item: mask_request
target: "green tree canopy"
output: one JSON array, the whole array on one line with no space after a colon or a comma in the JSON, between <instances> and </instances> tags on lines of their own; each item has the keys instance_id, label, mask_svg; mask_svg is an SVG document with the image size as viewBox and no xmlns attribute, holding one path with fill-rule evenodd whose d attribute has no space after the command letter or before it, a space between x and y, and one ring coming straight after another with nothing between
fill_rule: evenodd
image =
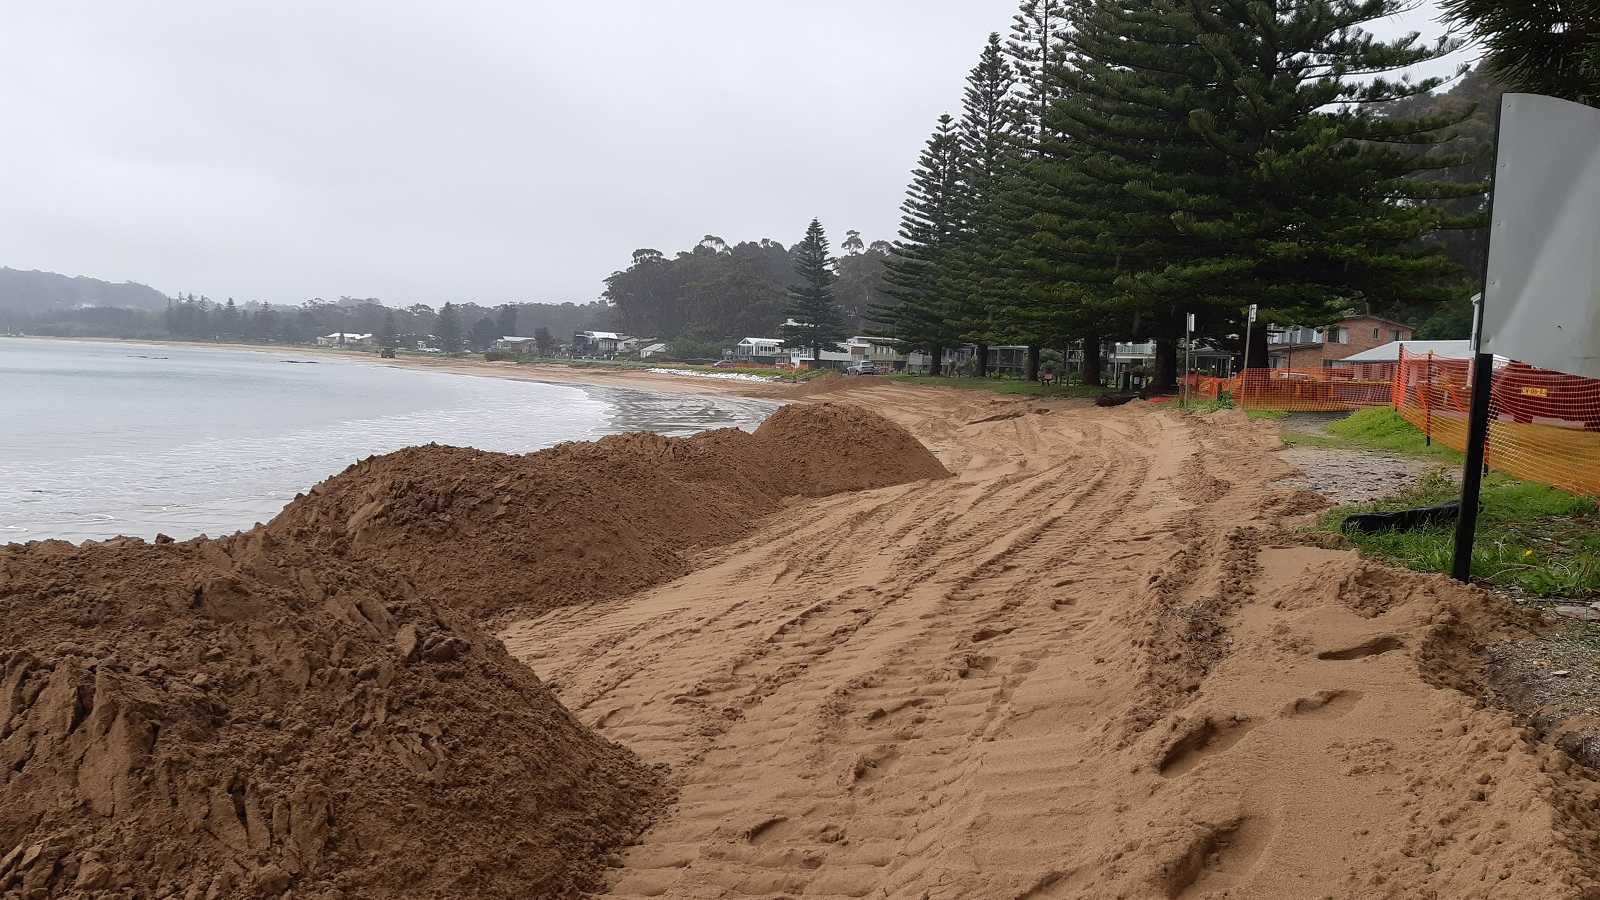
<instances>
[{"instance_id":1,"label":"green tree canopy","mask_svg":"<svg viewBox=\"0 0 1600 900\"><path fill-rule=\"evenodd\" d=\"M886 295L890 300L873 308L870 315L876 333L897 339L909 349L921 349L931 354L933 374L940 374L943 350L959 340L959 320L950 261L960 230L959 212L962 166L962 156L952 117L941 114L936 128L923 149L902 207L900 237L886 265Z\"/></svg>"},{"instance_id":2,"label":"green tree canopy","mask_svg":"<svg viewBox=\"0 0 1600 900\"><path fill-rule=\"evenodd\" d=\"M1448 18L1471 29L1487 49L1482 64L1489 74L1512 88L1600 106L1600 0L1444 0L1442 6Z\"/></svg>"},{"instance_id":3,"label":"green tree canopy","mask_svg":"<svg viewBox=\"0 0 1600 900\"><path fill-rule=\"evenodd\" d=\"M795 249L795 273L800 280L788 290L789 301L786 311L788 319L779 330L785 347L810 349L813 359L820 363L823 350L835 351L848 336L842 315L833 297L834 274L829 253L829 244L820 221L814 218L810 223L804 237Z\"/></svg>"}]
</instances>

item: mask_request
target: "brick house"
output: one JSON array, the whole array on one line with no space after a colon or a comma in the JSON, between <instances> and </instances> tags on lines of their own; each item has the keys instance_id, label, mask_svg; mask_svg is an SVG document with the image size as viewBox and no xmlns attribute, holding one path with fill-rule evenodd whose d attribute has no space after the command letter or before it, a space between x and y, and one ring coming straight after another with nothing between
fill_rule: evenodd
<instances>
[{"instance_id":1,"label":"brick house","mask_svg":"<svg viewBox=\"0 0 1600 900\"><path fill-rule=\"evenodd\" d=\"M1320 328L1291 327L1279 329L1269 325L1268 354L1271 368L1315 369L1326 368L1335 361L1391 342L1412 340L1414 330L1406 324L1372 315L1352 315Z\"/></svg>"}]
</instances>

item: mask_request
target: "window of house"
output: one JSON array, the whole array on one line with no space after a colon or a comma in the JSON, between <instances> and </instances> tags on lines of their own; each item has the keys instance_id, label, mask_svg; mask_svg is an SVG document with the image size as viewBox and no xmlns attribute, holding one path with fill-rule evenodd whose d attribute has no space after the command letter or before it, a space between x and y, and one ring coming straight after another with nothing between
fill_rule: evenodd
<instances>
[{"instance_id":1,"label":"window of house","mask_svg":"<svg viewBox=\"0 0 1600 900\"><path fill-rule=\"evenodd\" d=\"M1397 329L1392 331L1392 340L1397 341L1401 341L1406 340L1405 331Z\"/></svg>"},{"instance_id":2,"label":"window of house","mask_svg":"<svg viewBox=\"0 0 1600 900\"><path fill-rule=\"evenodd\" d=\"M1350 336L1348 328L1341 326L1337 326L1332 329L1332 342L1340 344L1348 344Z\"/></svg>"},{"instance_id":3,"label":"window of house","mask_svg":"<svg viewBox=\"0 0 1600 900\"><path fill-rule=\"evenodd\" d=\"M1381 331L1377 326L1372 329L1372 338L1376 340L1380 339Z\"/></svg>"}]
</instances>

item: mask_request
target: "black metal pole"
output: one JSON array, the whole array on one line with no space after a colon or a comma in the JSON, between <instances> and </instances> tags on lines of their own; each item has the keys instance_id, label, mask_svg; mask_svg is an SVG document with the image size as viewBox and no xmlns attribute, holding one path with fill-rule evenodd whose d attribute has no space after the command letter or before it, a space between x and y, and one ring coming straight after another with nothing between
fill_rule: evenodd
<instances>
[{"instance_id":1,"label":"black metal pole","mask_svg":"<svg viewBox=\"0 0 1600 900\"><path fill-rule=\"evenodd\" d=\"M1493 354L1482 352L1484 341L1484 311L1488 301L1490 274L1489 248L1493 241L1494 223L1494 175L1499 163L1498 152L1505 97L1501 97L1496 109L1494 140L1495 152L1491 168L1488 213L1488 238L1485 249L1480 293L1475 311L1472 346L1473 352L1471 383L1472 391L1470 403L1460 506L1453 550L1452 577L1463 583L1470 583L1472 554L1480 505L1481 486L1488 426L1489 399L1492 387Z\"/></svg>"},{"instance_id":2,"label":"black metal pole","mask_svg":"<svg viewBox=\"0 0 1600 900\"><path fill-rule=\"evenodd\" d=\"M1483 473L1493 366L1493 354L1478 353L1473 358L1472 389L1462 487L1462 494L1455 538L1452 575L1457 581L1470 582L1472 553L1480 504L1481 484Z\"/></svg>"}]
</instances>

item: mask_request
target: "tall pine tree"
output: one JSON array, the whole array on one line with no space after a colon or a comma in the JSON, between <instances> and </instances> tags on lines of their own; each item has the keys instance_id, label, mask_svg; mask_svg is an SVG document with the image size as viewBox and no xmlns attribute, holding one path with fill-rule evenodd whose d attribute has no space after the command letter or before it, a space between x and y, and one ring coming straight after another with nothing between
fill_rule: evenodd
<instances>
[{"instance_id":1,"label":"tall pine tree","mask_svg":"<svg viewBox=\"0 0 1600 900\"><path fill-rule=\"evenodd\" d=\"M788 289L789 301L785 311L788 319L780 330L786 348L809 348L813 360L820 368L823 350L836 351L847 337L842 314L833 297L834 273L831 268L828 241L819 220L813 218L802 241L792 249L799 282Z\"/></svg>"},{"instance_id":2,"label":"tall pine tree","mask_svg":"<svg viewBox=\"0 0 1600 900\"><path fill-rule=\"evenodd\" d=\"M1438 58L1455 45L1420 45L1415 35L1384 43L1363 32L1362 25L1398 12L1403 0L1330 0L1309 4L1202 4L1194 0L1079 0L1071 66L1062 69L1065 93L1055 106L1063 131L1074 136L1071 150L1058 155L1068 223L1062 247L1111 279L1114 300L1140 321L1135 331L1158 340L1158 387L1173 384L1181 313L1192 310L1215 334L1243 329L1238 315L1249 302L1262 303L1266 319L1320 325L1351 305L1445 297L1462 286L1458 272L1440 253L1415 240L1439 228L1467 226L1424 201L1462 195L1483 187L1445 184L1417 177L1460 162L1427 149L1447 139L1451 117L1382 118L1371 107L1428 90L1439 81L1395 82L1379 76Z\"/></svg>"},{"instance_id":3,"label":"tall pine tree","mask_svg":"<svg viewBox=\"0 0 1600 900\"><path fill-rule=\"evenodd\" d=\"M899 238L887 263L886 291L892 302L880 305L868 313L876 333L897 339L906 349L926 351L931 357L930 374L941 375L944 351L959 340L955 302L957 295L950 273L950 258L960 234L959 210L961 199L962 154L952 118L947 114L939 116L937 127L922 151L904 202Z\"/></svg>"},{"instance_id":4,"label":"tall pine tree","mask_svg":"<svg viewBox=\"0 0 1600 900\"><path fill-rule=\"evenodd\" d=\"M1021 119L1016 91L1016 75L1001 46L998 33L991 33L976 65L968 75L958 136L961 173L958 210L960 237L949 257L950 276L958 297L955 326L965 339L977 345L978 375L988 374L988 346L1016 328L1009 327L1000 313L1009 293L1000 258L1011 237L1002 198L1016 165L1017 134Z\"/></svg>"}]
</instances>

